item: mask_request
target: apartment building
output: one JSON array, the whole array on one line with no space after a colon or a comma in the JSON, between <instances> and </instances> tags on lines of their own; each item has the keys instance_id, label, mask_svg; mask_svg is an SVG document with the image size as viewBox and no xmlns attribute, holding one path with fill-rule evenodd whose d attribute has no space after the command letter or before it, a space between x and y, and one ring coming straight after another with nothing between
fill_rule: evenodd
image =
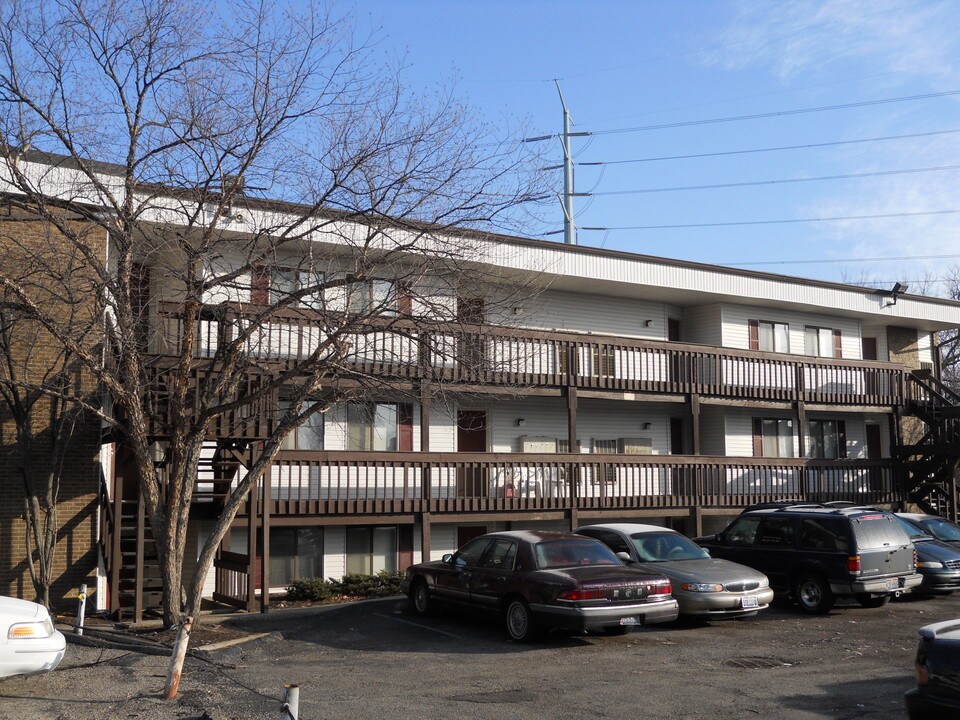
<instances>
[{"instance_id":1,"label":"apartment building","mask_svg":"<svg viewBox=\"0 0 960 720\"><path fill-rule=\"evenodd\" d=\"M960 400L939 382L937 332L960 327L960 302L908 294L903 287L883 290L537 240L446 229L424 235L470 246L459 276L431 276L422 262L413 273L403 258L354 280L356 244L344 240L362 234L363 220L342 218L334 231L320 231L251 268L248 256L217 255L217 272L231 281L207 287L193 343L197 378L216 371L217 348L238 328L258 327L244 350L264 368L285 367L315 350L324 336L321 317L375 309L372 329L343 336L346 364L378 382L312 418L289 436L264 481L242 506L210 572L204 595L250 609L294 579L394 570L449 552L482 532L529 527L566 530L586 522L644 519L695 535L715 530L749 503L780 500L839 500L955 511L956 430L951 412ZM120 441L107 436L99 454L99 501L77 509L84 533L71 538L72 557L83 557L98 581L98 606L140 616L156 599L147 520ZM222 497L245 473L241 450L263 439L255 428L282 413L285 397L279 391L237 437L224 422L206 440L188 536L197 548L208 537ZM182 291L169 269L176 260L154 251L139 266L144 348L157 375L175 372L169 361L184 343ZM250 199L236 204L221 229L240 242L258 214L289 212L289 207ZM318 294L302 291L320 275L341 278ZM22 569L6 569L9 585L22 587ZM278 292L297 297L279 309L269 305ZM158 234L177 221L158 212Z\"/></svg>"}]
</instances>

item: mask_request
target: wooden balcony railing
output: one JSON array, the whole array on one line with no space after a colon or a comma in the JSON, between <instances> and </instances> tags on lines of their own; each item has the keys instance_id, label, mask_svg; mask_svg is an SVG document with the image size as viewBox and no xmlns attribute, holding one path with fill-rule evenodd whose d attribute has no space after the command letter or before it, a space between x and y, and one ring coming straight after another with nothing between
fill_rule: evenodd
<instances>
[{"instance_id":1,"label":"wooden balcony railing","mask_svg":"<svg viewBox=\"0 0 960 720\"><path fill-rule=\"evenodd\" d=\"M384 325L358 328L340 338L348 350L347 360L357 371L391 377L477 384L507 384L517 386L574 386L587 389L664 393L688 393L735 398L835 404L889 406L902 404L907 370L904 365L856 360L829 359L594 335L496 327L419 327L409 322L384 320ZM318 315L307 310L294 309L273 313L245 342L245 351L265 363L290 364L304 359L327 337ZM225 304L209 307L199 322L195 344L199 358L214 358L221 344L230 341L254 321L251 306ZM160 358L177 352L182 334L182 306L160 303L158 328L153 349Z\"/></svg>"},{"instance_id":2,"label":"wooden balcony railing","mask_svg":"<svg viewBox=\"0 0 960 720\"><path fill-rule=\"evenodd\" d=\"M326 515L431 512L518 511L530 510L679 508L700 507L741 507L757 502L784 500L848 500L860 503L887 503L903 499L900 470L893 460L821 460L579 454L360 453L283 451L270 473L270 515ZM201 484L196 495L198 501L216 502L213 484Z\"/></svg>"}]
</instances>

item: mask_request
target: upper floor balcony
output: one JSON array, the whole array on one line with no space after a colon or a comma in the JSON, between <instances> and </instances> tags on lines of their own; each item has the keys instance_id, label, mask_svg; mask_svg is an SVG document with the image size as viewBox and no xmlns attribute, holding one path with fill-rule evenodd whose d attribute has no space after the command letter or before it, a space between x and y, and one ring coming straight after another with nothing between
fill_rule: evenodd
<instances>
[{"instance_id":1,"label":"upper floor balcony","mask_svg":"<svg viewBox=\"0 0 960 720\"><path fill-rule=\"evenodd\" d=\"M859 360L823 358L618 337L495 326L426 324L386 319L382 325L352 328L337 340L345 353L345 364L357 372L394 379L466 385L506 385L518 387L564 387L632 393L695 394L732 399L868 406L897 406L903 403L908 369L902 364ZM306 308L275 311L264 322L249 305L225 303L204 308L194 340L197 359L214 358L219 347L255 327L243 344L243 351L266 366L289 367L306 359L327 337L318 316ZM179 351L183 326L182 306L172 303L159 303L158 329L151 348L158 368Z\"/></svg>"}]
</instances>

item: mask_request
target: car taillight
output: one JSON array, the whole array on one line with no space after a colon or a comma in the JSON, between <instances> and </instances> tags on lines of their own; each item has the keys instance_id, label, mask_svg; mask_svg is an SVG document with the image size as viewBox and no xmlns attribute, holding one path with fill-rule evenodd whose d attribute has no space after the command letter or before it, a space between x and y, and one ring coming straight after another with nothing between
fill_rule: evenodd
<instances>
[{"instance_id":1,"label":"car taillight","mask_svg":"<svg viewBox=\"0 0 960 720\"><path fill-rule=\"evenodd\" d=\"M926 686L929 682L929 670L927 666L918 662L915 666L916 681L918 686Z\"/></svg>"},{"instance_id":2,"label":"car taillight","mask_svg":"<svg viewBox=\"0 0 960 720\"><path fill-rule=\"evenodd\" d=\"M848 571L852 573L857 573L861 572L861 560L860 556L849 556L847 561Z\"/></svg>"},{"instance_id":3,"label":"car taillight","mask_svg":"<svg viewBox=\"0 0 960 720\"><path fill-rule=\"evenodd\" d=\"M592 588L586 588L564 591L558 595L558 600L576 601L600 599L605 597L600 589Z\"/></svg>"},{"instance_id":4,"label":"car taillight","mask_svg":"<svg viewBox=\"0 0 960 720\"><path fill-rule=\"evenodd\" d=\"M668 582L663 582L651 586L649 596L670 595L672 591L672 585Z\"/></svg>"}]
</instances>

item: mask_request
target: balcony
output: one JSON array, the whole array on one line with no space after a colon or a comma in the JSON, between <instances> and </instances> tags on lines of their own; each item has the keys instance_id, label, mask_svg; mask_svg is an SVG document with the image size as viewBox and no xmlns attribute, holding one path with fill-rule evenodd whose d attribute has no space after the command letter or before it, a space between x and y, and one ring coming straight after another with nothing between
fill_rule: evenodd
<instances>
[{"instance_id":1,"label":"balcony","mask_svg":"<svg viewBox=\"0 0 960 720\"><path fill-rule=\"evenodd\" d=\"M903 404L907 371L904 365L856 360L830 359L593 335L500 327L420 326L408 322L384 320L383 327L372 326L346 335L339 340L347 350L347 364L360 373L379 375L391 379L470 385L505 385L525 387L574 387L590 390L669 394L693 393L723 398L865 406L898 406ZM308 310L290 309L275 313L245 341L245 351L265 366L288 367L306 358L326 337L318 315ZM224 304L205 308L194 340L198 359L213 358L218 348L256 321L252 306ZM182 332L182 307L174 303L159 303L159 332L154 344L155 368L165 368L165 359L176 354Z\"/></svg>"},{"instance_id":2,"label":"balcony","mask_svg":"<svg viewBox=\"0 0 960 720\"><path fill-rule=\"evenodd\" d=\"M713 457L556 454L380 453L284 451L271 469L269 491L269 515L326 516L381 514L579 510L723 508L743 507L752 503L783 500L846 500L862 503L889 503L902 499L901 475L893 460L820 460ZM220 497L212 483L200 484L195 498L198 503L215 503Z\"/></svg>"}]
</instances>

